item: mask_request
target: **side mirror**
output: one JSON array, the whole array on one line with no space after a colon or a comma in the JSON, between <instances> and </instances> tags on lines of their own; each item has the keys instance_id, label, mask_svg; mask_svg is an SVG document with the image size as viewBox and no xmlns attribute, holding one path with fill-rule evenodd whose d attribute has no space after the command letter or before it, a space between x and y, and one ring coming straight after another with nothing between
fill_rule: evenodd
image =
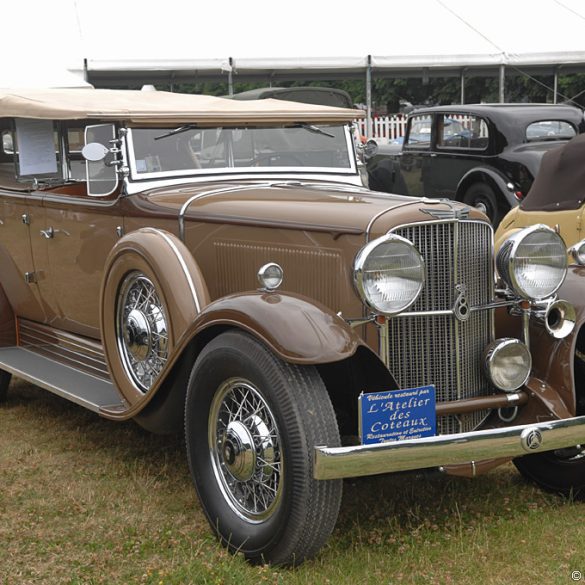
<instances>
[{"instance_id":1,"label":"side mirror","mask_svg":"<svg viewBox=\"0 0 585 585\"><path fill-rule=\"evenodd\" d=\"M366 143L364 147L364 155L366 158L370 158L376 155L378 151L378 145L376 141L372 139L371 139L366 142Z\"/></svg>"},{"instance_id":2,"label":"side mirror","mask_svg":"<svg viewBox=\"0 0 585 585\"><path fill-rule=\"evenodd\" d=\"M109 152L108 148L102 144L96 142L92 142L84 146L81 151L82 155L87 161L96 162L104 160Z\"/></svg>"}]
</instances>

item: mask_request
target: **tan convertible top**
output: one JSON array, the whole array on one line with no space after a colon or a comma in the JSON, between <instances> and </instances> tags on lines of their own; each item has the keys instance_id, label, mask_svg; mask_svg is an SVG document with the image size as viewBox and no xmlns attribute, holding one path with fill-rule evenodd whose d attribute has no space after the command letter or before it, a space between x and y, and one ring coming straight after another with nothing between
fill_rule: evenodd
<instances>
[{"instance_id":1,"label":"tan convertible top","mask_svg":"<svg viewBox=\"0 0 585 585\"><path fill-rule=\"evenodd\" d=\"M90 119L109 121L125 121L142 125L179 124L183 123L212 124L254 124L307 122L311 123L346 122L363 117L364 112L357 110L305 104L272 99L241 101L209 96L151 91L94 89L46 89L40 90L26 89L16 90L0 90L0 117L14 117L59 120Z\"/></svg>"}]
</instances>

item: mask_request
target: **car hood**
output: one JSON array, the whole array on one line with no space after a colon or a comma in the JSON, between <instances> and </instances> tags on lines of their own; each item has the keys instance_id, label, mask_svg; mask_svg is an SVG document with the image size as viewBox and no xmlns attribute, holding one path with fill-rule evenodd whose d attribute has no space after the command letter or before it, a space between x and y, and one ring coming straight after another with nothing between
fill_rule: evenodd
<instances>
[{"instance_id":1,"label":"car hood","mask_svg":"<svg viewBox=\"0 0 585 585\"><path fill-rule=\"evenodd\" d=\"M369 229L373 237L384 233L398 225L467 216L471 219L487 219L479 210L454 202L374 192L367 189L339 183L288 181L253 181L233 183L209 183L160 189L139 195L142 207L148 207L151 213L178 216L183 213L186 221L204 221L329 232L335 234L363 234Z\"/></svg>"}]
</instances>

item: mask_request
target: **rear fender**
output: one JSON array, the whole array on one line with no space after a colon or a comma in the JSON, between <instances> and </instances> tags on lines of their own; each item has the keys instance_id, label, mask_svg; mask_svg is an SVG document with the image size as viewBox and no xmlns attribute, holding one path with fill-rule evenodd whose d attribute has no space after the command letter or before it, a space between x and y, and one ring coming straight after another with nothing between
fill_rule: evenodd
<instances>
[{"instance_id":1,"label":"rear fender","mask_svg":"<svg viewBox=\"0 0 585 585\"><path fill-rule=\"evenodd\" d=\"M186 331L190 328L204 307L209 304L209 293L201 271L186 246L173 234L156 228L143 228L126 235L118 241L107 258L100 298L100 322L105 355L113 381L120 392L127 407L119 412L102 411L103 415L110 418L130 418L150 401L170 371L182 349ZM168 341L168 360L151 388L145 393L139 390L127 373L119 352L116 325L117 299L121 283L129 273L138 270L153 282L166 312Z\"/></svg>"},{"instance_id":2,"label":"rear fender","mask_svg":"<svg viewBox=\"0 0 585 585\"><path fill-rule=\"evenodd\" d=\"M462 201L466 191L473 184L480 182L489 183L494 189L501 194L511 207L516 207L519 202L514 193L508 186L509 181L506 177L494 170L487 167L479 167L471 170L462 177L457 187L456 194L456 200Z\"/></svg>"}]
</instances>

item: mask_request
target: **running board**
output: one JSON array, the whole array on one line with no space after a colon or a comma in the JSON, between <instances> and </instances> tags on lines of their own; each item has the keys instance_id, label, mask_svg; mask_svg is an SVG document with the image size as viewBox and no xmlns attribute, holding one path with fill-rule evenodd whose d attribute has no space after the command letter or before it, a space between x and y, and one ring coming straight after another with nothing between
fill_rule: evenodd
<instances>
[{"instance_id":1,"label":"running board","mask_svg":"<svg viewBox=\"0 0 585 585\"><path fill-rule=\"evenodd\" d=\"M119 394L111 382L94 376L67 365L56 362L32 351L19 347L5 347L0 349L0 369L11 373L16 376L41 387L90 410L99 413L101 409L106 408L110 410L122 407L126 408Z\"/></svg>"}]
</instances>

